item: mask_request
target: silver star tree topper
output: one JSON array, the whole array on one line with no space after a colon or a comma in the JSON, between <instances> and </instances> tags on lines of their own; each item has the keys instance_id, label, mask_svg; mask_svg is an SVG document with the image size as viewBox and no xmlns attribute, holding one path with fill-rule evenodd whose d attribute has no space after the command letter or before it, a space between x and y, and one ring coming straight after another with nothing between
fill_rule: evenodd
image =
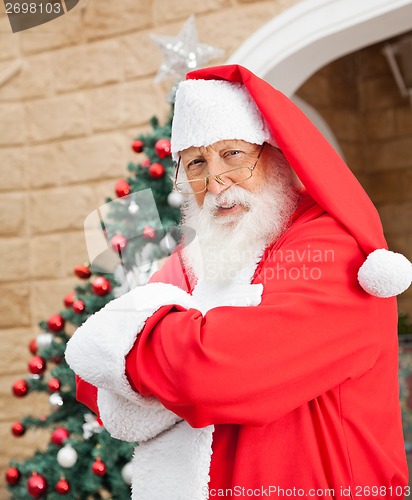
<instances>
[{"instance_id":1,"label":"silver star tree topper","mask_svg":"<svg viewBox=\"0 0 412 500\"><path fill-rule=\"evenodd\" d=\"M191 15L187 20L180 31L176 36L171 36L152 34L150 36L152 40L156 43L165 55L165 60L161 65L155 78L155 82L159 82L173 76L178 81L183 80L188 72L204 66L212 59L223 56L224 50L199 42L195 21L195 16Z\"/></svg>"}]
</instances>

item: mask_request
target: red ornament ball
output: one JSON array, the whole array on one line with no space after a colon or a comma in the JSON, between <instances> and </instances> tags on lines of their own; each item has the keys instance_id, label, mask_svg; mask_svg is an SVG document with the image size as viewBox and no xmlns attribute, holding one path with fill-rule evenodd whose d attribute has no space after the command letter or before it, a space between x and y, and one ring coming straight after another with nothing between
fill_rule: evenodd
<instances>
[{"instance_id":1,"label":"red ornament ball","mask_svg":"<svg viewBox=\"0 0 412 500\"><path fill-rule=\"evenodd\" d=\"M12 427L11 430L13 435L17 437L20 437L24 435L26 431L26 427L20 422L16 422Z\"/></svg>"},{"instance_id":2,"label":"red ornament ball","mask_svg":"<svg viewBox=\"0 0 412 500\"><path fill-rule=\"evenodd\" d=\"M125 180L120 180L116 183L115 187L115 191L117 196L120 197L126 196L130 194L131 188L130 184Z\"/></svg>"},{"instance_id":3,"label":"red ornament ball","mask_svg":"<svg viewBox=\"0 0 412 500\"><path fill-rule=\"evenodd\" d=\"M29 386L26 380L22 379L20 379L15 382L12 387L13 394L17 397L22 397L26 396L29 391Z\"/></svg>"},{"instance_id":4,"label":"red ornament ball","mask_svg":"<svg viewBox=\"0 0 412 500\"><path fill-rule=\"evenodd\" d=\"M165 175L166 171L164 166L159 163L154 163L150 165L149 170L149 175L154 179L159 179L163 177Z\"/></svg>"},{"instance_id":5,"label":"red ornament ball","mask_svg":"<svg viewBox=\"0 0 412 500\"><path fill-rule=\"evenodd\" d=\"M100 476L104 476L106 473L107 469L105 464L99 459L97 459L92 465L92 471L95 475Z\"/></svg>"},{"instance_id":6,"label":"red ornament ball","mask_svg":"<svg viewBox=\"0 0 412 500\"><path fill-rule=\"evenodd\" d=\"M155 144L155 150L157 155L161 158L165 158L169 156L171 156L171 145L170 140L166 139L159 139Z\"/></svg>"},{"instance_id":7,"label":"red ornament ball","mask_svg":"<svg viewBox=\"0 0 412 500\"><path fill-rule=\"evenodd\" d=\"M57 392L60 388L61 387L61 383L59 379L55 378L51 378L48 383L48 388L51 393Z\"/></svg>"},{"instance_id":8,"label":"red ornament ball","mask_svg":"<svg viewBox=\"0 0 412 500\"><path fill-rule=\"evenodd\" d=\"M54 430L51 436L51 442L56 445L60 446L62 445L64 440L66 440L69 436L70 435L67 429L63 427L59 427Z\"/></svg>"},{"instance_id":9,"label":"red ornament ball","mask_svg":"<svg viewBox=\"0 0 412 500\"><path fill-rule=\"evenodd\" d=\"M79 300L75 300L72 305L72 308L74 312L79 314L83 312L85 309L85 304L82 300L78 299Z\"/></svg>"},{"instance_id":10,"label":"red ornament ball","mask_svg":"<svg viewBox=\"0 0 412 500\"><path fill-rule=\"evenodd\" d=\"M71 307L76 299L76 294L75 292L71 292L65 296L64 301L64 305L67 307Z\"/></svg>"},{"instance_id":11,"label":"red ornament ball","mask_svg":"<svg viewBox=\"0 0 412 500\"><path fill-rule=\"evenodd\" d=\"M19 481L21 477L20 471L16 468L15 467L11 467L9 468L8 468L5 475L7 484L11 486L12 486L16 485Z\"/></svg>"},{"instance_id":12,"label":"red ornament ball","mask_svg":"<svg viewBox=\"0 0 412 500\"><path fill-rule=\"evenodd\" d=\"M146 225L143 230L143 237L147 240L151 240L155 238L156 237L156 233L155 229L150 226Z\"/></svg>"},{"instance_id":13,"label":"red ornament ball","mask_svg":"<svg viewBox=\"0 0 412 500\"><path fill-rule=\"evenodd\" d=\"M30 495L35 498L40 498L47 493L47 482L45 478L37 473L33 473L33 474L29 479L27 483L27 490Z\"/></svg>"},{"instance_id":14,"label":"red ornament ball","mask_svg":"<svg viewBox=\"0 0 412 500\"><path fill-rule=\"evenodd\" d=\"M113 236L110 241L112 248L114 251L118 252L124 249L127 245L127 240L122 234L118 234L114 236Z\"/></svg>"},{"instance_id":15,"label":"red ornament ball","mask_svg":"<svg viewBox=\"0 0 412 500\"><path fill-rule=\"evenodd\" d=\"M109 280L104 277L99 277L94 280L94 281L92 285L94 295L95 294L101 296L103 296L110 292L111 288L111 284Z\"/></svg>"},{"instance_id":16,"label":"red ornament ball","mask_svg":"<svg viewBox=\"0 0 412 500\"><path fill-rule=\"evenodd\" d=\"M29 346L29 351L34 355L38 354L37 353L38 348L36 338L33 338L29 343L28 348Z\"/></svg>"},{"instance_id":17,"label":"red ornament ball","mask_svg":"<svg viewBox=\"0 0 412 500\"><path fill-rule=\"evenodd\" d=\"M141 165L142 168L149 168L151 164L149 158L146 158L142 160Z\"/></svg>"},{"instance_id":18,"label":"red ornament ball","mask_svg":"<svg viewBox=\"0 0 412 500\"><path fill-rule=\"evenodd\" d=\"M45 370L47 366L46 360L39 356L35 356L29 360L28 367L29 371L33 374L38 375L42 374Z\"/></svg>"},{"instance_id":19,"label":"red ornament ball","mask_svg":"<svg viewBox=\"0 0 412 500\"><path fill-rule=\"evenodd\" d=\"M74 271L75 275L81 279L88 279L91 275L91 271L88 265L77 265L76 267L75 265Z\"/></svg>"},{"instance_id":20,"label":"red ornament ball","mask_svg":"<svg viewBox=\"0 0 412 500\"><path fill-rule=\"evenodd\" d=\"M132 142L132 148L136 153L140 153L143 151L144 145L143 141L137 139Z\"/></svg>"},{"instance_id":21,"label":"red ornament ball","mask_svg":"<svg viewBox=\"0 0 412 500\"><path fill-rule=\"evenodd\" d=\"M71 489L70 485L68 481L64 479L60 479L56 484L55 487L55 491L59 494L61 495L65 495L69 493Z\"/></svg>"},{"instance_id":22,"label":"red ornament ball","mask_svg":"<svg viewBox=\"0 0 412 500\"><path fill-rule=\"evenodd\" d=\"M55 314L50 317L47 322L48 329L54 332L59 332L64 329L65 322L64 318L59 314Z\"/></svg>"}]
</instances>

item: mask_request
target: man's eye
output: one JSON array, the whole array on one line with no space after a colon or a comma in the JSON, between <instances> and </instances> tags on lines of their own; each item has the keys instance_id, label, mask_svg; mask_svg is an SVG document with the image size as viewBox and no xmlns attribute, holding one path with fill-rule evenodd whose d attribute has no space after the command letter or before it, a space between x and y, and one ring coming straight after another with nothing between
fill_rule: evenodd
<instances>
[{"instance_id":1,"label":"man's eye","mask_svg":"<svg viewBox=\"0 0 412 500\"><path fill-rule=\"evenodd\" d=\"M230 151L226 154L229 156L235 156L243 153L241 152L243 151L237 150L233 150L231 151Z\"/></svg>"},{"instance_id":2,"label":"man's eye","mask_svg":"<svg viewBox=\"0 0 412 500\"><path fill-rule=\"evenodd\" d=\"M187 164L188 169L189 168L192 166L198 165L204 161L200 159L195 159L191 161Z\"/></svg>"}]
</instances>

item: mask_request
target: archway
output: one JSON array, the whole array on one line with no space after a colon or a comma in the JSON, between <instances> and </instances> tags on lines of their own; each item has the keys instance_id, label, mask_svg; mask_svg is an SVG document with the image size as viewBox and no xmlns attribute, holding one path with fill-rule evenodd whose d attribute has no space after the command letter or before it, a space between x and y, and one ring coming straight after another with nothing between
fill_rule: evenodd
<instances>
[{"instance_id":1,"label":"archway","mask_svg":"<svg viewBox=\"0 0 412 500\"><path fill-rule=\"evenodd\" d=\"M291 97L304 81L316 71L331 61L351 52L412 29L412 0L304 0L285 11L265 25L244 43L228 60L228 64L242 64Z\"/></svg>"}]
</instances>

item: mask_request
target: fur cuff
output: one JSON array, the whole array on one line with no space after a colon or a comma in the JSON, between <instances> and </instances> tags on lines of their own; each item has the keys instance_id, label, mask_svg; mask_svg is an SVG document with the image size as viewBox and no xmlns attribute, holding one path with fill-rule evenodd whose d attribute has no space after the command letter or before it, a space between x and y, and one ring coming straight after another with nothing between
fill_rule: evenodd
<instances>
[{"instance_id":1,"label":"fur cuff","mask_svg":"<svg viewBox=\"0 0 412 500\"><path fill-rule=\"evenodd\" d=\"M129 442L133 442L137 441L141 443L153 438L162 432L170 428L182 419L167 409L159 402L157 406L142 406L131 401L120 395L108 391L104 389L98 389L98 404L100 415L105 427L114 438Z\"/></svg>"},{"instance_id":2,"label":"fur cuff","mask_svg":"<svg viewBox=\"0 0 412 500\"><path fill-rule=\"evenodd\" d=\"M208 498L209 471L212 452L212 442L213 426L198 429L192 428L187 422L183 421L167 432L161 434L157 437L136 447L133 462L132 500L204 500Z\"/></svg>"},{"instance_id":3,"label":"fur cuff","mask_svg":"<svg viewBox=\"0 0 412 500\"><path fill-rule=\"evenodd\" d=\"M158 401L153 398L144 398L135 392L130 386L125 373L125 357L133 346L137 336L143 328L147 319L163 306L176 304L188 309L198 307L193 297L179 288L169 284L154 283L136 288L124 295L110 302L102 309L87 319L85 323L77 329L67 345L65 356L67 362L76 374L88 382L98 387L121 395L137 404L144 405L160 405Z\"/></svg>"}]
</instances>

